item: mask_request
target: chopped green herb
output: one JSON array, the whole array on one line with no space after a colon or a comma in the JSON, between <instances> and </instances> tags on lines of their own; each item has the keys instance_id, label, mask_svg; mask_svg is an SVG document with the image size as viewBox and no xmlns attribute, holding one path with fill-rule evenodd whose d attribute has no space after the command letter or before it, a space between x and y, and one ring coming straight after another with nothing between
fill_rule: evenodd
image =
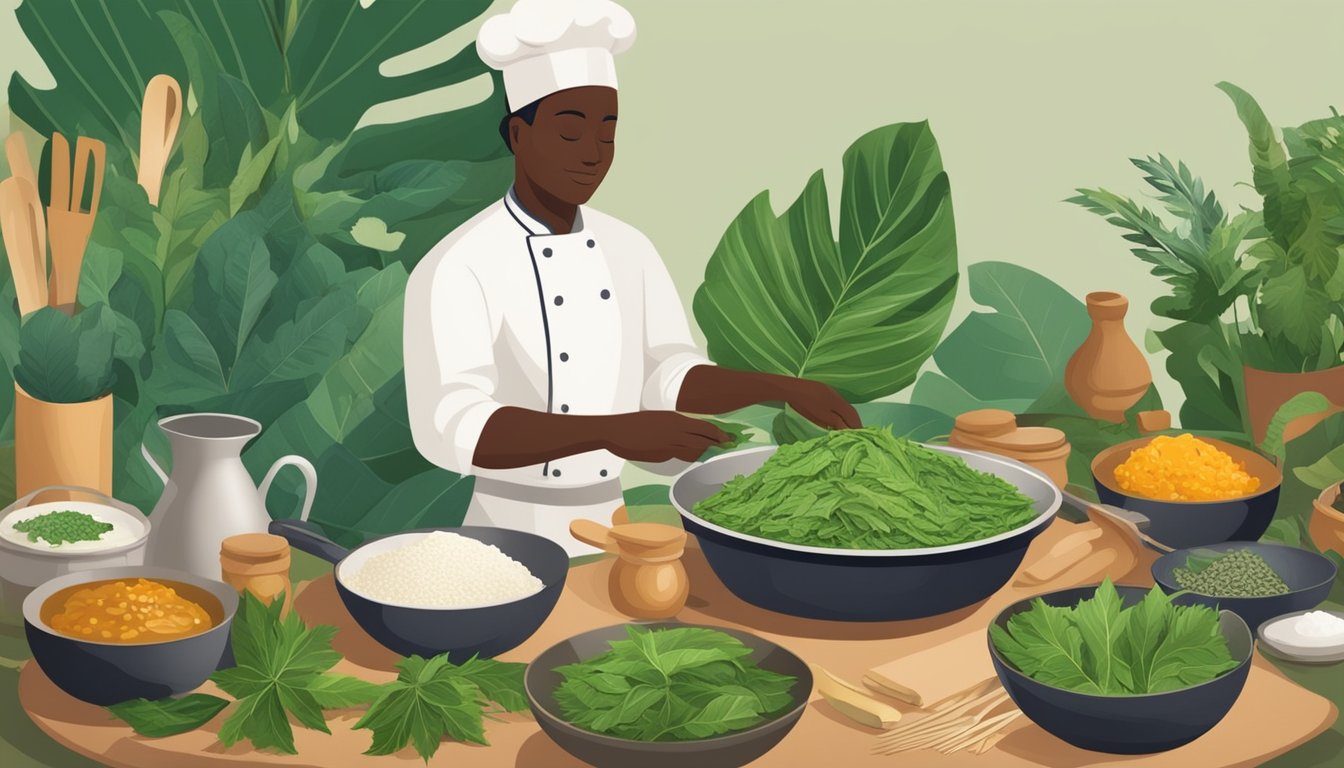
<instances>
[{"instance_id":1,"label":"chopped green herb","mask_svg":"<svg viewBox=\"0 0 1344 768\"><path fill-rule=\"evenodd\" d=\"M1218 597L1261 597L1285 594L1291 591L1285 582L1261 556L1248 549L1239 549L1208 558L1191 555L1187 560L1186 567L1173 569L1173 578L1182 589L1204 595Z\"/></svg>"},{"instance_id":2,"label":"chopped green herb","mask_svg":"<svg viewBox=\"0 0 1344 768\"><path fill-rule=\"evenodd\" d=\"M821 547L860 549L905 549L944 546L988 538L1026 524L1035 517L1032 501L1004 479L972 469L961 459L894 436L887 428L871 428L832 431L818 437L782 446L755 473L729 480L719 492L695 505L695 513L711 523L762 538Z\"/></svg>"},{"instance_id":3,"label":"chopped green herb","mask_svg":"<svg viewBox=\"0 0 1344 768\"><path fill-rule=\"evenodd\" d=\"M1218 613L1204 606L1178 606L1156 585L1138 604L1126 608L1112 583L1108 579L1097 588L1094 596L1071 607L1050 606L1038 597L1030 609L1009 618L1006 630L996 624L989 629L995 648L1022 673L1044 684L1095 695L1114 696L1148 694L1181 689L1207 682L1237 667L1219 628Z\"/></svg>"},{"instance_id":4,"label":"chopped green herb","mask_svg":"<svg viewBox=\"0 0 1344 768\"><path fill-rule=\"evenodd\" d=\"M505 711L514 712L528 709L523 683L524 664L474 658L457 667L449 663L445 654L427 660L418 656L409 657L398 664L399 674L397 680L382 687L383 692L353 728L372 730L374 739L367 755L386 755L395 753L410 743L426 762L434 755L445 735L457 741L488 744L484 736L483 719L487 702L495 702Z\"/></svg>"},{"instance_id":5,"label":"chopped green herb","mask_svg":"<svg viewBox=\"0 0 1344 768\"><path fill-rule=\"evenodd\" d=\"M180 699L149 700L140 698L107 707L115 716L129 724L138 735L154 738L160 738L184 733L204 726L229 704L229 700L205 694L192 694Z\"/></svg>"},{"instance_id":6,"label":"chopped green herb","mask_svg":"<svg viewBox=\"0 0 1344 768\"><path fill-rule=\"evenodd\" d=\"M112 524L100 522L89 514L70 510L63 510L45 513L14 524L14 530L27 534L28 541L35 542L41 539L46 541L53 546L84 541L98 541L101 536L115 528Z\"/></svg>"},{"instance_id":7,"label":"chopped green herb","mask_svg":"<svg viewBox=\"0 0 1344 768\"><path fill-rule=\"evenodd\" d=\"M752 650L727 633L695 627L649 630L627 625L628 639L610 642L611 650L585 661L556 668L565 679L554 695L564 717L578 727L622 738L643 741L681 741L707 738L755 726L785 712L793 702L790 691L797 679L760 668L747 658Z\"/></svg>"}]
</instances>

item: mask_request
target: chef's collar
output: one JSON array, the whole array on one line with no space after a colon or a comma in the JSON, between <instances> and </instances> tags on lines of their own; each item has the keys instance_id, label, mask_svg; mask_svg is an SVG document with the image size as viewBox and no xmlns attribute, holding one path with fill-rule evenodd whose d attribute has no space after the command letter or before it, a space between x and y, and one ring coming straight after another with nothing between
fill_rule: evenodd
<instances>
[{"instance_id":1,"label":"chef's collar","mask_svg":"<svg viewBox=\"0 0 1344 768\"><path fill-rule=\"evenodd\" d=\"M531 235L549 235L554 234L548 226L527 211L516 195L515 189L511 186L504 201L506 208L518 224ZM575 217L571 227L571 234L583 231L583 221L581 207L576 207Z\"/></svg>"}]
</instances>

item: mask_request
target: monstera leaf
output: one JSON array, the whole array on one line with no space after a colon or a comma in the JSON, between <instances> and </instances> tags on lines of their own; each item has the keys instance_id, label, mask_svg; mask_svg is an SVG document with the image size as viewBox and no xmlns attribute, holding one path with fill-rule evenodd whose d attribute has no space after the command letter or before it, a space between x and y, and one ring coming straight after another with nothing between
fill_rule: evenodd
<instances>
[{"instance_id":1,"label":"monstera leaf","mask_svg":"<svg viewBox=\"0 0 1344 768\"><path fill-rule=\"evenodd\" d=\"M937 144L927 122L886 126L862 136L844 154L838 243L832 228L827 189L820 170L811 177L798 199L780 216L774 215L767 192L759 194L731 223L707 265L705 279L694 299L694 314L707 339L710 358L727 367L813 378L831 385L853 402L870 401L907 387L938 342L950 314L958 278L953 214L947 174L943 171Z\"/></svg>"}]
</instances>

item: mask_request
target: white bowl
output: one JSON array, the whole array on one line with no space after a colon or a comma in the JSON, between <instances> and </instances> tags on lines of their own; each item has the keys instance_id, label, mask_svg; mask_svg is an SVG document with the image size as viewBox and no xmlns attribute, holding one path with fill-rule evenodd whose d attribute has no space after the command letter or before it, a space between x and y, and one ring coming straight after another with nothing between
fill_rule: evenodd
<instances>
[{"instance_id":1,"label":"white bowl","mask_svg":"<svg viewBox=\"0 0 1344 768\"><path fill-rule=\"evenodd\" d=\"M27 500L22 499L14 505L0 512L0 605L7 616L17 614L24 599L34 588L54 578L73 572L112 567L143 564L145 548L150 530L149 520L135 508L112 499L101 502L77 501L61 501L18 506ZM128 535L103 547L91 542L81 542L53 548L41 540L35 543L17 542L5 537L5 533L12 533L14 524L41 514L61 510L71 510L90 514L102 520L125 525Z\"/></svg>"}]
</instances>

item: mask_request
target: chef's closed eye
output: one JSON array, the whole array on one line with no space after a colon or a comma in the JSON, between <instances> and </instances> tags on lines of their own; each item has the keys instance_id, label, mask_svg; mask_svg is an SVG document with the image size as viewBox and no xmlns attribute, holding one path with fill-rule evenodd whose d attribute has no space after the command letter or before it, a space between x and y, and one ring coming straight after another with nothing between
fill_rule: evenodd
<instances>
[{"instance_id":1,"label":"chef's closed eye","mask_svg":"<svg viewBox=\"0 0 1344 768\"><path fill-rule=\"evenodd\" d=\"M599 140L605 143L614 143L617 117L614 115L608 115L603 120L599 133Z\"/></svg>"},{"instance_id":2,"label":"chef's closed eye","mask_svg":"<svg viewBox=\"0 0 1344 768\"><path fill-rule=\"evenodd\" d=\"M578 141L584 135L586 115L578 110L563 110L555 114L556 124L560 137L567 141Z\"/></svg>"}]
</instances>

